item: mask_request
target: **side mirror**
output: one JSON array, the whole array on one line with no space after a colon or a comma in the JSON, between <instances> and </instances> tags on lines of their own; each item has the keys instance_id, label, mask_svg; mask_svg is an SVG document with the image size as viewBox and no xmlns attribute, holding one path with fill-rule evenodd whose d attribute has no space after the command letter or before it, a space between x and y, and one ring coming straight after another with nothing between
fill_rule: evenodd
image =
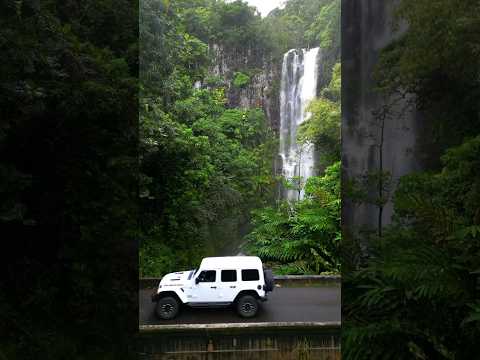
<instances>
[{"instance_id":1,"label":"side mirror","mask_svg":"<svg viewBox=\"0 0 480 360\"><path fill-rule=\"evenodd\" d=\"M195 279L195 284L198 284L200 281L200 279L198 278Z\"/></svg>"}]
</instances>

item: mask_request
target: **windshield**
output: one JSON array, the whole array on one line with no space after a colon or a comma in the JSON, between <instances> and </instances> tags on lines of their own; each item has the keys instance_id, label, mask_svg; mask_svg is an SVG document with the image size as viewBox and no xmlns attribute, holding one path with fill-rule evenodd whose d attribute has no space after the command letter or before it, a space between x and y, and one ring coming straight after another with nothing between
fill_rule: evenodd
<instances>
[{"instance_id":1,"label":"windshield","mask_svg":"<svg viewBox=\"0 0 480 360\"><path fill-rule=\"evenodd\" d=\"M191 271L188 277L188 280L190 280L197 270L198 269L195 269Z\"/></svg>"}]
</instances>

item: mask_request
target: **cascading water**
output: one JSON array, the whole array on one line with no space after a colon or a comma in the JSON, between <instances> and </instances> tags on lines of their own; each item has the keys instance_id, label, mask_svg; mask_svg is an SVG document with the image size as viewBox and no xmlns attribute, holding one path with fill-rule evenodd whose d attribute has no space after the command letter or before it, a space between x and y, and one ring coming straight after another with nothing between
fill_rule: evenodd
<instances>
[{"instance_id":1,"label":"cascading water","mask_svg":"<svg viewBox=\"0 0 480 360\"><path fill-rule=\"evenodd\" d=\"M286 53L283 58L280 99L280 147L279 154L282 160L282 175L288 180L295 184L297 189L285 189L283 196L290 200L298 200L303 198L304 194L303 186L308 178L314 174L314 144L298 144L297 139L297 128L311 115L305 110L309 102L316 96L317 78L317 56L320 48L298 50L294 49Z\"/></svg>"}]
</instances>

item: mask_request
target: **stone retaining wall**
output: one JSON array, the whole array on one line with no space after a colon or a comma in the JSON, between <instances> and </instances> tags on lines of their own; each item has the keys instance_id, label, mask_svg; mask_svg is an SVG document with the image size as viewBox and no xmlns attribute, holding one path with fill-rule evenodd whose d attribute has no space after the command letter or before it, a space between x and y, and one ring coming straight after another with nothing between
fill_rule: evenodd
<instances>
[{"instance_id":1,"label":"stone retaining wall","mask_svg":"<svg viewBox=\"0 0 480 360\"><path fill-rule=\"evenodd\" d=\"M194 325L141 326L137 344L138 353L141 359L184 360L280 360L294 359L311 360L339 360L341 355L340 338L340 323L259 323Z\"/></svg>"}]
</instances>

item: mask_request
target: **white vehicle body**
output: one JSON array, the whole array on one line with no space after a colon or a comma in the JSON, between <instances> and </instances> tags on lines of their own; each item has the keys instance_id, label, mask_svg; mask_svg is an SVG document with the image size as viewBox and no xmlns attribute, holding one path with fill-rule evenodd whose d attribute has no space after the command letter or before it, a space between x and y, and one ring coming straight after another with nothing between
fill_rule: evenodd
<instances>
[{"instance_id":1,"label":"white vehicle body","mask_svg":"<svg viewBox=\"0 0 480 360\"><path fill-rule=\"evenodd\" d=\"M260 258L252 256L233 256L231 257L214 257L204 258L200 264L199 269L181 272L171 273L164 276L160 282L157 291L157 295L167 292L175 292L182 303L192 306L228 305L234 302L238 294L243 291L255 291L259 299L266 299L265 282L263 268Z\"/></svg>"}]
</instances>

